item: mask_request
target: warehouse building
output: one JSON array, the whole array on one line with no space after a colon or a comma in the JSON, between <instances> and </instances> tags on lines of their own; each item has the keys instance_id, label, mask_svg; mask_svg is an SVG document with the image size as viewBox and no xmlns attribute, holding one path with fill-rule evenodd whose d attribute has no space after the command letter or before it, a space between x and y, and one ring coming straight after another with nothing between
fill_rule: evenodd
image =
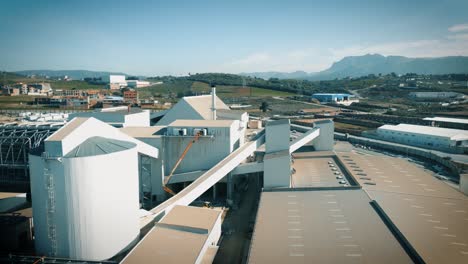
<instances>
[{"instance_id":1,"label":"warehouse building","mask_svg":"<svg viewBox=\"0 0 468 264\"><path fill-rule=\"evenodd\" d=\"M378 138L384 140L408 145L454 153L465 153L468 147L468 131L463 130L435 127L424 126L405 124L400 124L398 125L384 125L376 129L376 131Z\"/></svg>"},{"instance_id":2,"label":"warehouse building","mask_svg":"<svg viewBox=\"0 0 468 264\"><path fill-rule=\"evenodd\" d=\"M349 105L355 102L359 102L359 101L354 95L346 94L323 93L322 93L316 93L312 95L312 99L316 99L322 103L326 104L327 103L338 104Z\"/></svg>"},{"instance_id":3,"label":"warehouse building","mask_svg":"<svg viewBox=\"0 0 468 264\"><path fill-rule=\"evenodd\" d=\"M432 126L459 129L468 130L468 119L458 118L438 117L428 117L423 119L423 120L432 122Z\"/></svg>"}]
</instances>

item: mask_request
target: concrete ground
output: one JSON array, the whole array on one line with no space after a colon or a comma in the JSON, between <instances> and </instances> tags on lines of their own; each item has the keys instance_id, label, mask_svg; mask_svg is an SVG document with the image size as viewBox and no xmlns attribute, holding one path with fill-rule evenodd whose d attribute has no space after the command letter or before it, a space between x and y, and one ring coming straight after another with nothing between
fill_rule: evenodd
<instances>
[{"instance_id":1,"label":"concrete ground","mask_svg":"<svg viewBox=\"0 0 468 264\"><path fill-rule=\"evenodd\" d=\"M231 264L244 263L249 249L253 226L258 204L259 194L260 194L257 187L256 175L251 175L248 180L248 189L244 192L240 194L241 199L238 208L229 210L223 223L223 237L216 256L213 263Z\"/></svg>"}]
</instances>

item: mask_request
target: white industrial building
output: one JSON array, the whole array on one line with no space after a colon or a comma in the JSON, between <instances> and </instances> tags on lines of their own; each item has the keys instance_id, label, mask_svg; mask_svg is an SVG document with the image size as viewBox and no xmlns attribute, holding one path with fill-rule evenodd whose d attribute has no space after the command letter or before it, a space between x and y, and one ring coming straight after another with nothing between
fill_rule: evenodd
<instances>
[{"instance_id":1,"label":"white industrial building","mask_svg":"<svg viewBox=\"0 0 468 264\"><path fill-rule=\"evenodd\" d=\"M214 210L185 207L211 188L214 198L219 181L225 183L227 201L229 201L239 174L263 172L265 187L290 187L291 163L291 153L310 142L319 150L331 150L333 146L333 121L325 122L313 128L295 127L297 131L303 128L303 134L294 140L290 139L291 127L288 119L268 123L266 130L257 129L257 135L246 139L248 116L245 112L232 111L217 97L213 88L212 96L185 97L162 117L155 127L149 125L149 113L119 108L71 115L68 123L44 141L44 149L30 153L31 191L32 195L37 254L83 260L106 260L132 247L138 240L140 230L159 221L150 233L132 252L138 252L149 240L155 248L146 248L146 252L154 253L159 257L153 261L173 259L164 257L165 252L180 245L192 249L196 246L199 250L189 252L190 263L200 263L207 250L218 242L220 230L220 213L206 213ZM174 239L174 236L191 237L201 233L195 246L182 239ZM151 210L148 214L140 215L140 207ZM257 160L249 159L257 153L265 158ZM125 261L134 262L131 253ZM197 226L202 219L205 224ZM199 211L201 218L195 218ZM188 222L177 222L181 219Z\"/></svg>"},{"instance_id":2,"label":"white industrial building","mask_svg":"<svg viewBox=\"0 0 468 264\"><path fill-rule=\"evenodd\" d=\"M425 148L433 149L450 152L462 153L468 146L468 131L463 130L435 127L424 126L405 124L401 124L397 125L384 125L376 129L376 131L379 138L388 141Z\"/></svg>"},{"instance_id":3,"label":"white industrial building","mask_svg":"<svg viewBox=\"0 0 468 264\"><path fill-rule=\"evenodd\" d=\"M102 81L106 83L112 85L110 84L115 84L123 87L127 85L126 78L126 76L124 75L110 75L102 77Z\"/></svg>"},{"instance_id":4,"label":"white industrial building","mask_svg":"<svg viewBox=\"0 0 468 264\"><path fill-rule=\"evenodd\" d=\"M116 127L139 126L144 127L150 125L150 110L142 110L138 108L130 108L126 106L121 106L119 107L105 108L92 112L78 112L69 114L68 119L69 121L76 117L93 117Z\"/></svg>"},{"instance_id":5,"label":"white industrial building","mask_svg":"<svg viewBox=\"0 0 468 264\"><path fill-rule=\"evenodd\" d=\"M139 179L139 154L154 158L158 158L158 150L121 132L117 129L94 118L75 118L45 140L43 153L30 154L31 190L35 232L35 244L37 253L43 255L76 259L99 260L109 259L129 246L138 238L139 232Z\"/></svg>"},{"instance_id":6,"label":"white industrial building","mask_svg":"<svg viewBox=\"0 0 468 264\"><path fill-rule=\"evenodd\" d=\"M151 85L151 83L147 81L133 80L127 80L126 83L127 86L133 88L140 88L147 87Z\"/></svg>"}]
</instances>

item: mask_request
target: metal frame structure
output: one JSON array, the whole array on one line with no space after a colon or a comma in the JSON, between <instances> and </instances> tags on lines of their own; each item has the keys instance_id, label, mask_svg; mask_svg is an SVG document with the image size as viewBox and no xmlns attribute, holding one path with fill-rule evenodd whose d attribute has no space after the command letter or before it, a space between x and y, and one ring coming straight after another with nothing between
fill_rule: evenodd
<instances>
[{"instance_id":1,"label":"metal frame structure","mask_svg":"<svg viewBox=\"0 0 468 264\"><path fill-rule=\"evenodd\" d=\"M44 140L57 130L61 126L54 126L53 124L41 125L18 125L10 124L8 125L0 125L0 190L8 191L29 192L30 189L28 155L31 150L36 149L42 146Z\"/></svg>"}]
</instances>

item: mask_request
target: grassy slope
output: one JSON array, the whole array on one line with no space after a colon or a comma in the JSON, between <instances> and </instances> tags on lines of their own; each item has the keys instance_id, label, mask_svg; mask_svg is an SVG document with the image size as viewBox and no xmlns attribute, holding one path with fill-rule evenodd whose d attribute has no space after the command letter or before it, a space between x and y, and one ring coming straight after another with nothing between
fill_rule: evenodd
<instances>
[{"instance_id":1,"label":"grassy slope","mask_svg":"<svg viewBox=\"0 0 468 264\"><path fill-rule=\"evenodd\" d=\"M176 95L180 93L191 91L198 94L206 94L210 93L211 89L209 84L201 82L195 82L184 80L176 80L171 82L144 88L137 89L140 93L140 98L146 98L152 96L160 96L163 94L168 94L172 92ZM217 95L222 98L243 97L250 96L250 87L232 86L217 85ZM290 93L272 90L255 87L252 87L252 96L255 97L278 96L287 96L294 95Z\"/></svg>"}]
</instances>

